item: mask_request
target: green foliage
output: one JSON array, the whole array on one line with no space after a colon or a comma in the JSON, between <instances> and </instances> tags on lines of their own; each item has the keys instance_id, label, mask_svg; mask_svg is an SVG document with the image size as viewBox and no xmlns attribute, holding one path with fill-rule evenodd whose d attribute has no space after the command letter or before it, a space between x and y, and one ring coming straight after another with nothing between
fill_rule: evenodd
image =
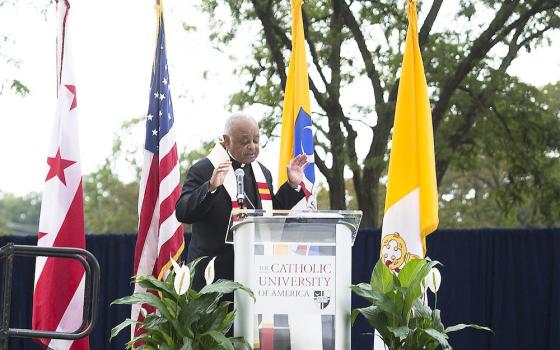
<instances>
[{"instance_id":1,"label":"green foliage","mask_svg":"<svg viewBox=\"0 0 560 350\"><path fill-rule=\"evenodd\" d=\"M423 302L423 296L426 291L424 281L434 266L438 265L438 261L431 261L427 259L415 259L408 262L397 276L380 259L373 269L370 284L362 283L351 287L354 293L372 303L369 307L353 309L351 316L353 323L359 314L366 318L370 325L377 330L389 350L407 350L420 349L433 350L440 346L444 349L451 349L448 339L448 333L469 327L483 330L492 331L488 328L475 325L469 325L461 324L445 328L441 320L440 310L431 308Z\"/></svg>"},{"instance_id":2,"label":"green foliage","mask_svg":"<svg viewBox=\"0 0 560 350\"><path fill-rule=\"evenodd\" d=\"M7 235L17 231L36 234L39 220L41 201L41 194L36 192L32 192L22 197L18 197L9 193L4 193L0 191L0 235Z\"/></svg>"},{"instance_id":3,"label":"green foliage","mask_svg":"<svg viewBox=\"0 0 560 350\"><path fill-rule=\"evenodd\" d=\"M531 187L555 183L559 159L548 155L558 153L557 134L560 130L560 122L553 110L557 102L540 100L546 94L558 94L557 90L549 89L543 93L509 75L508 68L520 53L547 45L551 36L560 26L560 3L555 0L532 1L460 0L445 19L440 7L443 1L419 2L419 39L430 96L434 126L438 180L445 194L469 182L474 174L488 171L496 175L498 188L484 198L484 206L490 206L497 216L488 217L487 225L547 225L559 221L545 218L558 207L548 204L557 190L544 191L547 198L537 198ZM382 211L382 178L386 172L390 139L407 23L405 7L406 1L391 0L373 1L311 1L304 1L302 7L312 101L313 120L316 127L315 156L317 167L326 178L331 190L328 207L344 209L354 200L364 212L363 224L378 227ZM252 31L251 45L253 60L244 60L234 71L245 84L241 90L233 93L230 104L238 108L259 104L266 108L263 131L270 137L277 137L291 44L291 25L290 2L277 0L204 0L202 7L209 15L213 30L210 37L224 52L237 32ZM442 212L451 226L475 221L468 216L454 220L458 203L453 203L452 210ZM348 198L347 182L341 180L350 170L356 187L355 197ZM224 18L223 12L229 12L231 18ZM472 188L459 188L468 194ZM538 137L540 131L545 131L545 137ZM494 164L500 169L486 169ZM449 171L454 181L446 178ZM446 21L455 24L446 27Z\"/></svg>"},{"instance_id":4,"label":"green foliage","mask_svg":"<svg viewBox=\"0 0 560 350\"><path fill-rule=\"evenodd\" d=\"M189 150L187 149L180 153L179 156L180 167L184 170L189 168L194 162L207 156L214 147L217 142L213 141L206 141L201 144L198 148Z\"/></svg>"},{"instance_id":5,"label":"green foliage","mask_svg":"<svg viewBox=\"0 0 560 350\"><path fill-rule=\"evenodd\" d=\"M26 96L30 92L29 88L20 81L16 79L12 80L11 89L21 96Z\"/></svg>"},{"instance_id":6,"label":"green foliage","mask_svg":"<svg viewBox=\"0 0 560 350\"><path fill-rule=\"evenodd\" d=\"M138 223L137 209L139 185L138 181L134 181L129 183L123 183L119 178L112 166L108 159L97 171L83 177L84 198L84 212L87 231L94 233L107 233L136 232Z\"/></svg>"},{"instance_id":7,"label":"green foliage","mask_svg":"<svg viewBox=\"0 0 560 350\"><path fill-rule=\"evenodd\" d=\"M552 226L560 224L560 203L557 199L560 194L560 106L558 102L560 95L560 83L547 85L540 90L512 79L504 79L500 90L493 94L489 109L477 108L478 121L475 127L462 136L462 144L458 146L456 152L439 151L440 157L449 159L452 164L440 184L441 202L440 219L441 227L471 227L492 226L496 227L527 226ZM473 103L464 99L465 109ZM436 144L445 141L436 139ZM443 128L451 127L451 122Z\"/></svg>"},{"instance_id":8,"label":"green foliage","mask_svg":"<svg viewBox=\"0 0 560 350\"><path fill-rule=\"evenodd\" d=\"M146 292L136 294L115 300L112 304L147 304L153 306L159 313L147 314L142 322L127 319L112 329L111 339L128 326L134 326L138 323L147 332L127 342L127 349L131 349L134 344L137 349L163 349L230 350L243 348L252 349L243 338L227 337L225 335L233 325L235 311L231 307L231 302L221 300L224 294L232 293L239 290L247 293L254 299L252 291L239 283L227 280L219 280L206 286L198 292L189 288L185 294L178 295L174 287L175 271L172 270L163 282L158 280L152 276L136 276L136 283L145 288ZM194 277L195 267L201 259L198 259L188 264L191 272L190 279L191 284ZM144 345L135 345L140 341L144 341Z\"/></svg>"}]
</instances>

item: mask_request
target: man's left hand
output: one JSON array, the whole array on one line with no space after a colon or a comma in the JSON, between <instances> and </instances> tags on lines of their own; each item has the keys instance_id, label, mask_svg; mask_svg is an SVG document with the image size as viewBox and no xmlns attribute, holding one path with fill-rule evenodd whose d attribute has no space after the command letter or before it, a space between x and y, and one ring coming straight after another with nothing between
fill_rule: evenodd
<instances>
[{"instance_id":1,"label":"man's left hand","mask_svg":"<svg viewBox=\"0 0 560 350\"><path fill-rule=\"evenodd\" d=\"M307 161L307 155L301 154L291 160L287 166L287 170L288 182L291 187L295 189L300 185L303 179L304 175L304 170L309 164Z\"/></svg>"}]
</instances>

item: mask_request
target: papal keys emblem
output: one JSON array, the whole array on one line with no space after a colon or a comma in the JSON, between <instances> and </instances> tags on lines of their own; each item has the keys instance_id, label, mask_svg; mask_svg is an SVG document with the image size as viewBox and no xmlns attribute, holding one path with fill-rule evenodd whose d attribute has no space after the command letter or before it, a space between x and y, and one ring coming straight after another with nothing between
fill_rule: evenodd
<instances>
[{"instance_id":1,"label":"papal keys emblem","mask_svg":"<svg viewBox=\"0 0 560 350\"><path fill-rule=\"evenodd\" d=\"M322 290L320 291L314 291L314 300L316 304L322 310L326 308L330 302L331 297L330 296L330 292L328 291Z\"/></svg>"},{"instance_id":2,"label":"papal keys emblem","mask_svg":"<svg viewBox=\"0 0 560 350\"><path fill-rule=\"evenodd\" d=\"M384 263L393 271L398 272L402 269L407 262L413 259L418 259L420 257L407 251L406 243L397 231L382 238L380 256Z\"/></svg>"}]
</instances>

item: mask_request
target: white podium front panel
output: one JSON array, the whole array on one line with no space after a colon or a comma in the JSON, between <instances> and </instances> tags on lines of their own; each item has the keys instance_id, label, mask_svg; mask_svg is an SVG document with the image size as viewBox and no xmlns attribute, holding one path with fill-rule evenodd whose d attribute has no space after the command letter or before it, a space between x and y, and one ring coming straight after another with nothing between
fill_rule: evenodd
<instances>
[{"instance_id":1,"label":"white podium front panel","mask_svg":"<svg viewBox=\"0 0 560 350\"><path fill-rule=\"evenodd\" d=\"M304 217L294 217L292 212L289 217L269 216L232 218L232 235L235 252L235 280L250 287L256 295L256 302L241 293L235 295L237 314L234 326L236 336L243 335L254 349L295 350L341 350L350 348L350 318L351 248L354 236L353 226L341 221L342 216L338 213L319 213L318 217L310 217L308 212Z\"/></svg>"}]
</instances>

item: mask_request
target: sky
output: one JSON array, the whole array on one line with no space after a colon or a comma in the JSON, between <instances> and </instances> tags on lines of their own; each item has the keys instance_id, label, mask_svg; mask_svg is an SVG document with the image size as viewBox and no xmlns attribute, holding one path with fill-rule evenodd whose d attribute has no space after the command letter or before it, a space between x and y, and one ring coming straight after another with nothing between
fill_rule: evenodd
<instances>
[{"instance_id":1,"label":"sky","mask_svg":"<svg viewBox=\"0 0 560 350\"><path fill-rule=\"evenodd\" d=\"M111 153L113 141L123 122L146 115L148 105L149 85L156 33L154 1L142 0L73 0L71 9L69 27L73 35L72 49L79 107L82 172L86 174L96 170ZM55 45L56 32L55 7L46 0L19 0L12 4L0 5L0 39L7 37L0 45L0 80L19 79L31 90L29 95L21 97L5 87L0 97L0 123L4 126L0 140L0 191L23 195L32 191L41 191L47 169L46 146L49 142L56 102ZM231 72L245 60L250 59L250 43L258 27L247 27L227 51L216 50L209 39L208 19L196 6L194 1L166 0L164 10L169 68L178 150L198 148L202 141L214 139L221 134L224 122L228 115L227 105L230 95L242 88L242 80ZM560 80L560 38L555 38L553 47L522 54L507 71L537 86ZM278 142L273 142L261 151L260 160L276 175L277 169ZM123 140L129 148L142 147L143 137L141 128L137 132ZM263 109L255 105L246 110L258 120L263 116ZM453 10L453 1L446 1L440 16L446 18L445 13ZM122 168L119 172L125 180L131 179L131 173ZM17 59L19 64L7 63L2 56ZM183 24L196 27L195 31L184 31ZM359 91L353 98L360 99Z\"/></svg>"}]
</instances>

